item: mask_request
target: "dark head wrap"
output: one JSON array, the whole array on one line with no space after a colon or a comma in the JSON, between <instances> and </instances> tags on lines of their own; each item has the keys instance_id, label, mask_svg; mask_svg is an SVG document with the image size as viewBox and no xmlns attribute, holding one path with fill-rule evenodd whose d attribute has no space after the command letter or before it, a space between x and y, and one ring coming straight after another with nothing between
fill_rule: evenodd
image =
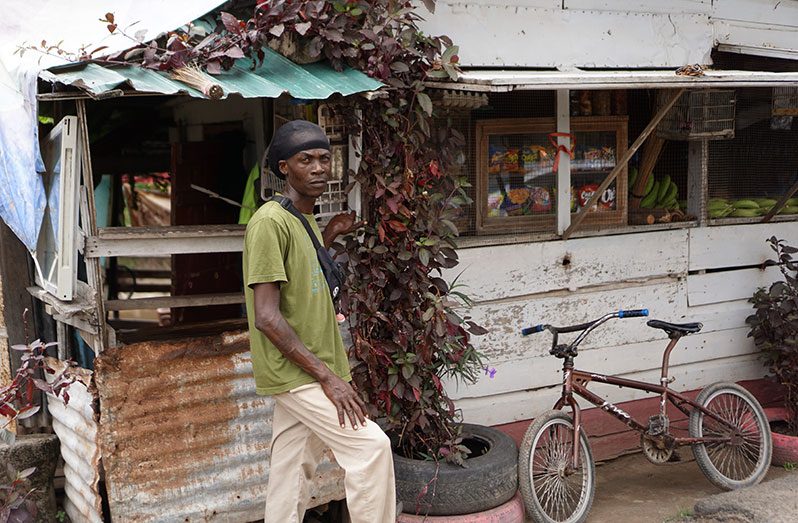
<instances>
[{"instance_id":1,"label":"dark head wrap","mask_svg":"<svg viewBox=\"0 0 798 523\"><path fill-rule=\"evenodd\" d=\"M321 128L317 125L305 120L293 120L281 126L275 133L269 146L267 157L267 163L272 172L281 179L285 179L285 175L279 170L279 161L285 160L302 151L314 149L323 149L330 150L329 140Z\"/></svg>"}]
</instances>

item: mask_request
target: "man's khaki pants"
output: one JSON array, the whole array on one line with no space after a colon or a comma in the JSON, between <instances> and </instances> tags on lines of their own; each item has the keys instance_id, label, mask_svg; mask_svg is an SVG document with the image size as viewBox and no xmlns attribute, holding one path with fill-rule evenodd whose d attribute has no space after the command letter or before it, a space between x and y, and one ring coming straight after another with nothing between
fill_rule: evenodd
<instances>
[{"instance_id":1,"label":"man's khaki pants","mask_svg":"<svg viewBox=\"0 0 798 523\"><path fill-rule=\"evenodd\" d=\"M345 428L341 428L336 408L323 392L320 384L314 383L274 396L273 435L271 447L271 457L264 523L301 523L308 501L308 486L325 447L331 448L337 462L345 470L345 487L347 504L352 523L394 523L396 506L393 461L389 439L373 421L367 420L366 425L354 430L348 417Z\"/></svg>"}]
</instances>

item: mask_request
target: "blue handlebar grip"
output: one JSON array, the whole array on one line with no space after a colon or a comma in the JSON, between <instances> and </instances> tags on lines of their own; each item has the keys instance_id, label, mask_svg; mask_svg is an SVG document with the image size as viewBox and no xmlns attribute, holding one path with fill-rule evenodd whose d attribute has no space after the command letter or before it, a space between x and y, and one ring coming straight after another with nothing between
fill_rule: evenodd
<instances>
[{"instance_id":1,"label":"blue handlebar grip","mask_svg":"<svg viewBox=\"0 0 798 523\"><path fill-rule=\"evenodd\" d=\"M523 328L520 333L524 336L526 336L533 333L537 333L543 331L544 329L544 325L540 324L532 327Z\"/></svg>"},{"instance_id":2,"label":"blue handlebar grip","mask_svg":"<svg viewBox=\"0 0 798 523\"><path fill-rule=\"evenodd\" d=\"M618 310L618 318L644 317L649 315L648 309L638 309L634 310Z\"/></svg>"}]
</instances>

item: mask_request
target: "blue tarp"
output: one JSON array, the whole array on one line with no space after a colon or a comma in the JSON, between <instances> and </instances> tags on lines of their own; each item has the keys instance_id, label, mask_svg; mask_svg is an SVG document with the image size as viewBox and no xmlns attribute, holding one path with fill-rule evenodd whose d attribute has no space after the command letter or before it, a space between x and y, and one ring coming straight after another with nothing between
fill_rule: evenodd
<instances>
[{"instance_id":1,"label":"blue tarp","mask_svg":"<svg viewBox=\"0 0 798 523\"><path fill-rule=\"evenodd\" d=\"M32 251L36 248L37 240L46 204L46 196L40 173L45 171L39 148L36 101L35 102L36 84L38 71L33 70L27 74L19 75L21 86L12 81L9 74L2 74L2 84L0 94L3 98L0 108L0 217L22 241L27 248Z\"/></svg>"}]
</instances>

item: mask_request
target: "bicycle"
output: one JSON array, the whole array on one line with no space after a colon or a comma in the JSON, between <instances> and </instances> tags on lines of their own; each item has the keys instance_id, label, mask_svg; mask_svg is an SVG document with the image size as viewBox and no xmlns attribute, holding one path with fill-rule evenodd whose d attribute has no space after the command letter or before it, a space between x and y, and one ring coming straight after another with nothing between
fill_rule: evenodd
<instances>
[{"instance_id":1,"label":"bicycle","mask_svg":"<svg viewBox=\"0 0 798 523\"><path fill-rule=\"evenodd\" d=\"M652 463L661 464L668 462L677 447L691 445L698 466L710 482L722 489L729 490L755 485L762 480L770 464L772 444L768 421L759 403L747 390L733 383L715 383L703 389L693 400L669 388L668 368L670 354L682 336L700 332L702 323L678 324L649 319L647 326L664 330L670 340L663 354L660 383L655 384L575 369L574 364L578 346L590 332L610 319L648 316L648 309L611 312L591 322L564 327L542 325L521 329L524 336L546 330L554 334L550 354L563 360L562 394L553 409L536 418L525 433L519 452L519 482L527 514L538 523L578 523L586 520L595 494L595 467L589 442L581 423L581 410L574 397L578 395L640 433L643 453ZM630 388L660 394L659 411L644 425L614 404L587 390L590 381ZM666 409L668 401L689 418L688 438L672 435ZM582 331L571 343L558 344L558 334ZM562 411L567 406L571 408L571 416Z\"/></svg>"}]
</instances>

